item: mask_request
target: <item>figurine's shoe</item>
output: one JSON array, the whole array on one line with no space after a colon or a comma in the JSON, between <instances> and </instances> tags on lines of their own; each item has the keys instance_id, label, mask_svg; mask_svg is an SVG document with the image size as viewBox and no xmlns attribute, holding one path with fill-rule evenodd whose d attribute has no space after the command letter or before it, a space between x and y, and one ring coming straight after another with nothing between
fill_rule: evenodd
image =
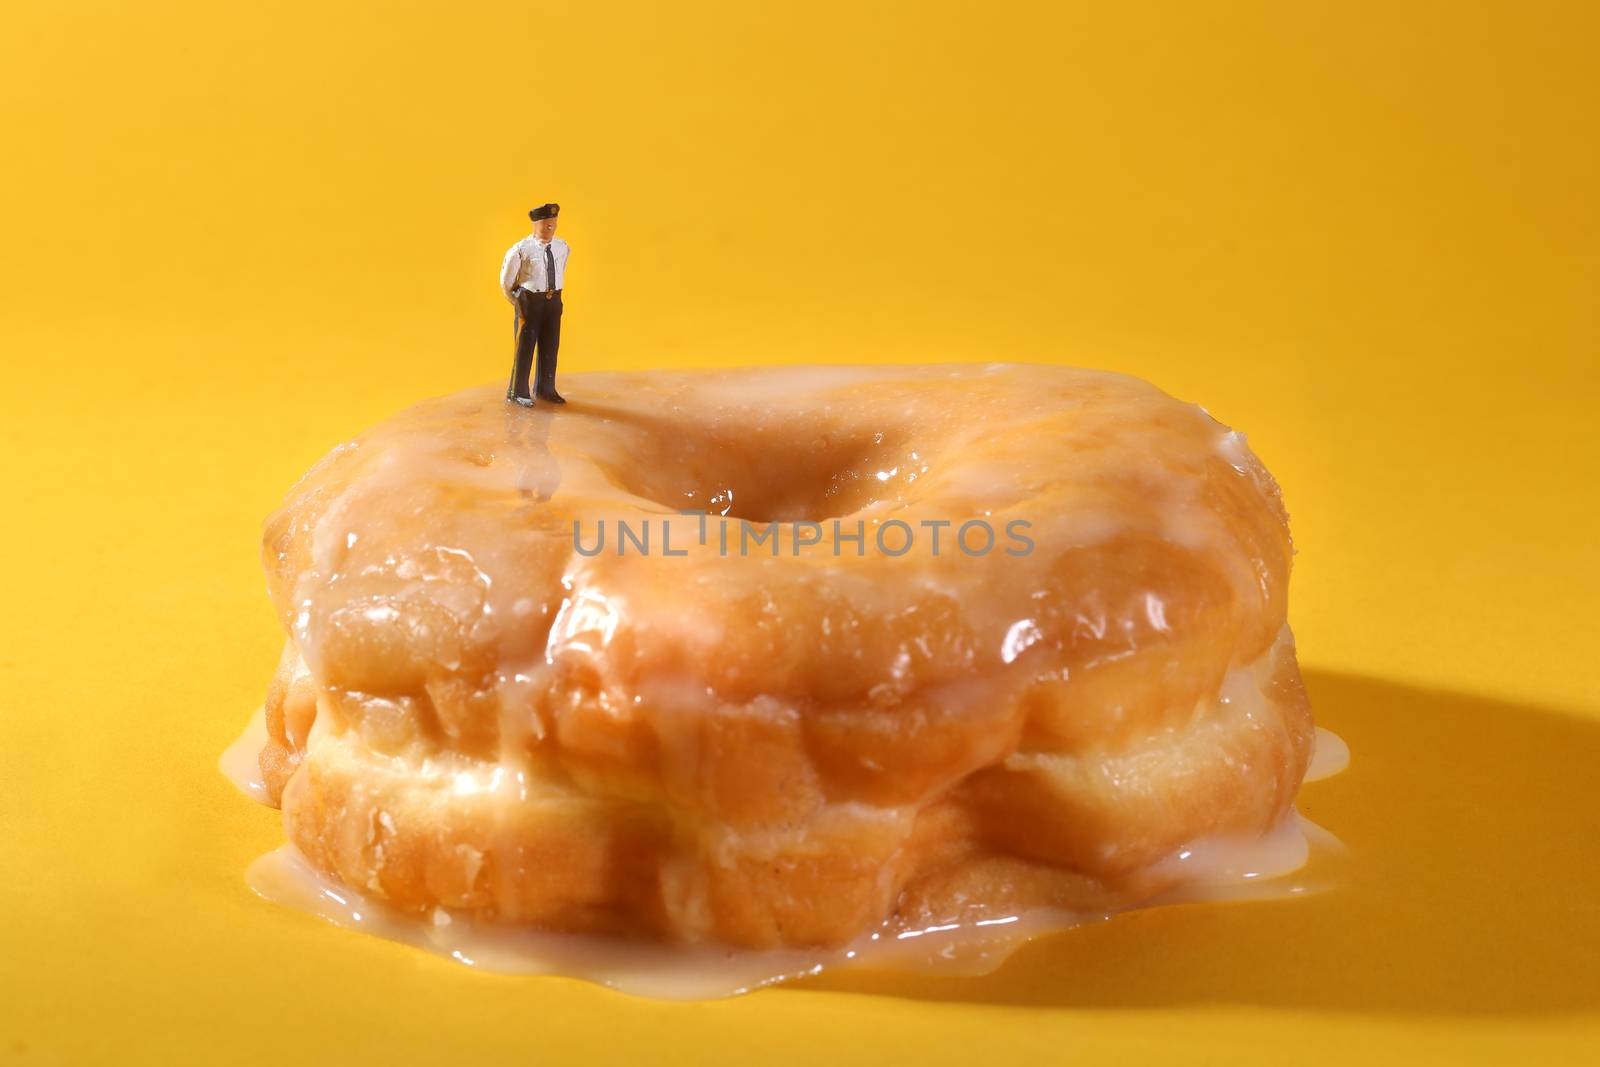
<instances>
[{"instance_id":1,"label":"figurine's shoe","mask_svg":"<svg viewBox=\"0 0 1600 1067\"><path fill-rule=\"evenodd\" d=\"M520 397L515 395L506 397L509 401L520 406L531 408L535 406L535 400L531 397Z\"/></svg>"},{"instance_id":2,"label":"figurine's shoe","mask_svg":"<svg viewBox=\"0 0 1600 1067\"><path fill-rule=\"evenodd\" d=\"M552 389L547 391L542 391L537 394L538 398L557 404L566 404L566 400Z\"/></svg>"}]
</instances>

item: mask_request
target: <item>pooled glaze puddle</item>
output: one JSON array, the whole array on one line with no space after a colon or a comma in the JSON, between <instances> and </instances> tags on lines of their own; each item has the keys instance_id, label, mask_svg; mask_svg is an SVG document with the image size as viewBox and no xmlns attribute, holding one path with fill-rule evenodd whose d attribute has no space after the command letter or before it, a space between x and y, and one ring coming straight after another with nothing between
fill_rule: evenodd
<instances>
[{"instance_id":1,"label":"pooled glaze puddle","mask_svg":"<svg viewBox=\"0 0 1600 1067\"><path fill-rule=\"evenodd\" d=\"M269 739L263 708L258 708L239 737L224 750L218 762L219 769L244 795L262 804L269 804L268 793L260 772L259 756Z\"/></svg>"},{"instance_id":2,"label":"pooled glaze puddle","mask_svg":"<svg viewBox=\"0 0 1600 1067\"><path fill-rule=\"evenodd\" d=\"M749 950L703 945L668 945L612 937L480 924L466 914L439 908L423 919L400 913L322 875L288 844L255 860L246 874L249 887L268 900L309 913L334 924L417 947L479 970L516 975L555 975L591 981L627 993L671 1000L707 999L734 995L795 978L851 968L977 977L995 971L1022 946L1037 938L1110 918L1119 912L1081 913L1042 908L1011 916L912 930L881 929L834 950ZM1181 886L1123 911L1190 902L1288 898L1324 889L1333 881L1327 867L1344 853L1335 836L1293 811L1269 832L1256 838L1218 837L1194 841L1162 862L1182 877ZM263 802L266 795L254 758L265 732L260 712L218 762L223 772L246 795ZM1307 782L1329 777L1348 766L1349 749L1338 736L1320 727Z\"/></svg>"},{"instance_id":3,"label":"pooled glaze puddle","mask_svg":"<svg viewBox=\"0 0 1600 1067\"><path fill-rule=\"evenodd\" d=\"M1332 777L1348 768L1350 760L1350 751L1348 745L1340 736L1322 727L1317 727L1312 759L1302 782L1305 783L1319 781Z\"/></svg>"}]
</instances>

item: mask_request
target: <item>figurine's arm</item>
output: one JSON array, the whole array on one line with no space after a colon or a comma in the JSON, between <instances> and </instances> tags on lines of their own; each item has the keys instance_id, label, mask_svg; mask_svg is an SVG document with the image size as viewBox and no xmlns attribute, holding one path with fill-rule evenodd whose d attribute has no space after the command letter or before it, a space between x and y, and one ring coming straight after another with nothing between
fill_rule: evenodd
<instances>
[{"instance_id":1,"label":"figurine's arm","mask_svg":"<svg viewBox=\"0 0 1600 1067\"><path fill-rule=\"evenodd\" d=\"M521 266L521 259L518 246L514 245L508 251L503 261L500 277L500 285L507 300L515 303L515 295L514 290Z\"/></svg>"}]
</instances>

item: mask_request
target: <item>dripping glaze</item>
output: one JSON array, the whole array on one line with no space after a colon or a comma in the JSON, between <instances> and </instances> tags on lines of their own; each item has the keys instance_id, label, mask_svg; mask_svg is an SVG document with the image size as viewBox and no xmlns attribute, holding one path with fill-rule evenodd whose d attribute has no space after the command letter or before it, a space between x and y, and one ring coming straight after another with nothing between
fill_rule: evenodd
<instances>
[{"instance_id":1,"label":"dripping glaze","mask_svg":"<svg viewBox=\"0 0 1600 1067\"><path fill-rule=\"evenodd\" d=\"M707 945L668 945L638 940L490 925L449 909L436 908L425 918L403 914L315 870L290 843L257 858L245 875L251 889L268 901L313 915L336 926L405 944L478 970L511 975L550 975L581 979L632 994L667 1000L722 998L828 971L855 969L977 977L994 972L1029 941L1111 918L1120 912L1078 912L1037 908L1021 914L910 930L882 926L842 948L827 950L746 950ZM1185 903L1283 899L1320 891L1333 882L1344 848L1335 836L1293 810L1262 836L1202 838L1174 852L1161 866L1181 876L1176 888L1122 911ZM267 793L255 758L267 731L260 709L219 761L220 771L245 795L265 804ZM1337 734L1318 726L1312 761L1304 780L1311 783L1335 776L1349 766L1349 748Z\"/></svg>"}]
</instances>

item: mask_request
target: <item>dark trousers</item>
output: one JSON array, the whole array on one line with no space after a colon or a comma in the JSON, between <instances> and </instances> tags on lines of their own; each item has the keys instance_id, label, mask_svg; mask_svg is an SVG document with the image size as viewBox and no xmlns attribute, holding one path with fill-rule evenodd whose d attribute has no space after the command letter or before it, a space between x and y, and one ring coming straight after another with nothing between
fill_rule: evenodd
<instances>
[{"instance_id":1,"label":"dark trousers","mask_svg":"<svg viewBox=\"0 0 1600 1067\"><path fill-rule=\"evenodd\" d=\"M529 398L529 379L537 348L537 393L542 396L554 393L563 301L559 289L551 297L519 288L516 293L519 312L519 328L517 333L513 371L507 397Z\"/></svg>"}]
</instances>

